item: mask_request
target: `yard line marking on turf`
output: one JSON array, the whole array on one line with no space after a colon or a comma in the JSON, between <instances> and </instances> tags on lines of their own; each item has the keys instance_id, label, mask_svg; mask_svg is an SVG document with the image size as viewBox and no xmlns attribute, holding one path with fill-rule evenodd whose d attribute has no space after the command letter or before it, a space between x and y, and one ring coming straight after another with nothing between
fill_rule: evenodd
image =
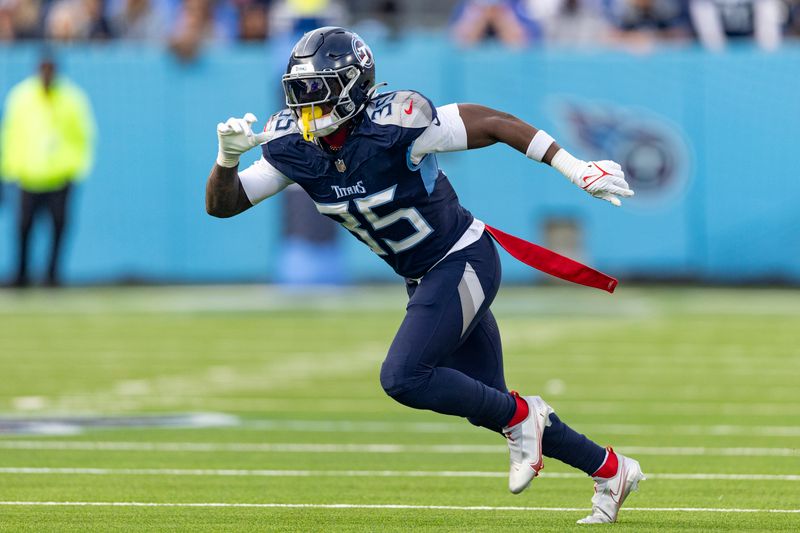
<instances>
[{"instance_id":1,"label":"yard line marking on turf","mask_svg":"<svg viewBox=\"0 0 800 533\"><path fill-rule=\"evenodd\" d=\"M626 424L583 424L581 429L588 432L606 433L620 435L655 435L670 434L714 436L735 436L739 435L777 437L800 437L800 426L749 426L727 425L692 425L670 426Z\"/></svg>"},{"instance_id":2,"label":"yard line marking on turf","mask_svg":"<svg viewBox=\"0 0 800 533\"><path fill-rule=\"evenodd\" d=\"M312 428L314 432L407 432L436 433L441 432L448 433L473 431L473 427L467 424L414 422L410 423L396 422L364 421L296 420L255 420L242 423L241 427L246 429L291 431L296 430L307 432ZM727 436L752 435L770 437L800 437L800 426L753 426L731 425L682 425L676 426L655 424L651 425L637 424L582 424L581 430L616 435L662 435L666 433L685 435Z\"/></svg>"},{"instance_id":3,"label":"yard line marking on turf","mask_svg":"<svg viewBox=\"0 0 800 533\"><path fill-rule=\"evenodd\" d=\"M443 423L415 423L367 421L282 420L256 420L243 422L242 429L291 431L300 430L306 432L311 428L316 432L374 432L378 433L402 431L406 432L435 433L470 432L475 429L467 424ZM666 431L673 434L690 435L725 436L752 435L772 437L800 437L800 427L796 426L687 425L666 425L654 424L650 425L638 424L582 424L582 428L588 428L595 432L622 435L661 435Z\"/></svg>"},{"instance_id":4,"label":"yard line marking on turf","mask_svg":"<svg viewBox=\"0 0 800 533\"><path fill-rule=\"evenodd\" d=\"M174 507L201 508L290 508L323 509L363 509L477 511L532 511L555 512L586 512L588 508L550 507L494 506L461 506L394 504L357 504L339 503L325 504L303 503L235 503L213 502L100 502L76 501L0 501L0 506L76 506L99 507ZM791 514L800 513L800 509L707 508L667 507L626 507L624 511L665 512L700 512L723 513L762 513Z\"/></svg>"},{"instance_id":5,"label":"yard line marking on turf","mask_svg":"<svg viewBox=\"0 0 800 533\"><path fill-rule=\"evenodd\" d=\"M508 448L504 445L421 445L384 443L380 444L329 444L307 443L213 443L96 441L0 440L0 449L75 451L130 451L153 452L247 452L284 453L377 453L390 454L413 453L448 454L454 453L469 454L492 454L501 453ZM757 448L669 447L627 446L617 446L618 450L625 453L643 455L711 456L754 457L800 457L800 448Z\"/></svg>"},{"instance_id":6,"label":"yard line marking on turf","mask_svg":"<svg viewBox=\"0 0 800 533\"><path fill-rule=\"evenodd\" d=\"M692 473L658 473L647 475L653 479L688 480L733 480L776 481L800 481L800 475L788 474L726 474Z\"/></svg>"},{"instance_id":7,"label":"yard line marking on turf","mask_svg":"<svg viewBox=\"0 0 800 533\"><path fill-rule=\"evenodd\" d=\"M506 478L507 472L473 471L422 471L368 470L308 470L230 469L174 469L154 468L132 469L68 467L63 468L41 467L0 467L0 474L26 475L115 475L186 476L260 477L436 477L481 478ZM689 480L739 480L762 481L800 481L800 475L788 474L728 474L706 473L657 473L648 475L648 479ZM547 478L575 479L587 477L581 473L551 473L540 474Z\"/></svg>"},{"instance_id":8,"label":"yard line marking on turf","mask_svg":"<svg viewBox=\"0 0 800 533\"><path fill-rule=\"evenodd\" d=\"M736 456L769 457L800 457L800 448L779 448L733 447L729 448L697 447L659 447L637 446L621 446L619 448L629 454L648 455L667 455L690 456Z\"/></svg>"},{"instance_id":9,"label":"yard line marking on turf","mask_svg":"<svg viewBox=\"0 0 800 533\"><path fill-rule=\"evenodd\" d=\"M366 421L354 421L342 420L338 421L322 420L309 421L295 420L265 420L258 420L244 421L240 427L244 429L265 430L280 430L285 431L302 430L307 431L310 426L314 428L314 432L365 432L376 433L397 432L430 433L450 433L454 431L464 431L474 429L470 425L441 422L400 422Z\"/></svg>"},{"instance_id":10,"label":"yard line marking on turf","mask_svg":"<svg viewBox=\"0 0 800 533\"><path fill-rule=\"evenodd\" d=\"M129 469L93 468L1 467L0 474L89 475L156 475L179 476L268 477L426 477L499 478L506 477L508 473L498 472L460 471L387 471L345 470L269 470L263 469L255 470L233 469ZM571 473L569 476L554 476L557 477L574 477ZM576 474L575 477L586 477L581 474Z\"/></svg>"}]
</instances>

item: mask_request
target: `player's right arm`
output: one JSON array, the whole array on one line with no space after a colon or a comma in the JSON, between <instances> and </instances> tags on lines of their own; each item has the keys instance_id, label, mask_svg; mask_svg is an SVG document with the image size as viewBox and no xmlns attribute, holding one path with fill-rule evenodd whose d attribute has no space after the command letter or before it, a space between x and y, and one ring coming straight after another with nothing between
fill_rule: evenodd
<instances>
[{"instance_id":1,"label":"player's right arm","mask_svg":"<svg viewBox=\"0 0 800 533\"><path fill-rule=\"evenodd\" d=\"M472 104L458 104L458 110L466 130L468 149L479 148L499 142L506 144L521 152L531 159L549 165L557 170L574 184L593 196L607 201L616 206L622 205L620 199L633 196L633 192L624 178L624 172L619 164L611 160L596 161L584 161L575 157L558 145L552 137L543 130L539 130L513 115L483 106Z\"/></svg>"},{"instance_id":2,"label":"player's right arm","mask_svg":"<svg viewBox=\"0 0 800 533\"><path fill-rule=\"evenodd\" d=\"M427 153L482 148L497 143L508 145L536 161L545 163L556 169L574 184L593 196L607 201L617 206L621 205L620 198L633 196L620 165L612 161L584 161L574 157L561 147L545 132L534 127L513 115L483 106L472 104L450 104L437 109L437 120L415 142L410 155L413 164Z\"/></svg>"},{"instance_id":3,"label":"player's right arm","mask_svg":"<svg viewBox=\"0 0 800 533\"><path fill-rule=\"evenodd\" d=\"M244 171L238 172L239 157L246 151L269 140L268 132L254 133L251 126L258 120L251 112L241 118L231 118L224 123L218 124L217 129L219 148L217 160L206 182L206 207L208 214L222 218L234 216L248 209L262 200L279 192L293 182L262 158Z\"/></svg>"}]
</instances>

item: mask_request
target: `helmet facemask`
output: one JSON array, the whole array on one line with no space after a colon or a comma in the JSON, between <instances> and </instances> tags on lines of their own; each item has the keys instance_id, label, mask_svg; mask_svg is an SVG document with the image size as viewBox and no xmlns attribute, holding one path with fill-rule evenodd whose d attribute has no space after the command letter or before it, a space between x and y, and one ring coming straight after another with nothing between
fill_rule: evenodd
<instances>
[{"instance_id":1,"label":"helmet facemask","mask_svg":"<svg viewBox=\"0 0 800 533\"><path fill-rule=\"evenodd\" d=\"M350 65L334 70L315 71L310 64L294 65L291 72L282 77L283 88L286 96L286 103L295 115L305 140L310 141L317 137L324 137L332 133L348 120L361 111L369 98L365 98L363 102L354 102L351 96L352 92L359 80L361 72L357 66Z\"/></svg>"}]
</instances>

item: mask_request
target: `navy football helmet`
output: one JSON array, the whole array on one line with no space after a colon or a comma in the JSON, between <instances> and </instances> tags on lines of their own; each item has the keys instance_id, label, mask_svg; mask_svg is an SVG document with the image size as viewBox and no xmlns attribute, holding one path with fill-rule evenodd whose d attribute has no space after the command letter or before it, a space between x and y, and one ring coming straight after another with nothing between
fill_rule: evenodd
<instances>
[{"instance_id":1,"label":"navy football helmet","mask_svg":"<svg viewBox=\"0 0 800 533\"><path fill-rule=\"evenodd\" d=\"M375 83L375 62L371 50L358 35L343 28L328 26L306 33L293 48L282 82L287 104L295 115L305 140L312 140L314 136L323 137L332 133L343 124L363 110L378 87Z\"/></svg>"}]
</instances>

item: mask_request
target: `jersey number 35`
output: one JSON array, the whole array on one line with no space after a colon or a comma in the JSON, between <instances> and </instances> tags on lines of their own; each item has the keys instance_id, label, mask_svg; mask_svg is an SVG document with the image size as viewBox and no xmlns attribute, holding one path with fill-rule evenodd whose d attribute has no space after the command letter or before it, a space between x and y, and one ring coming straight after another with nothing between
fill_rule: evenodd
<instances>
[{"instance_id":1,"label":"jersey number 35","mask_svg":"<svg viewBox=\"0 0 800 533\"><path fill-rule=\"evenodd\" d=\"M407 220L415 229L414 233L407 237L397 241L388 239L381 239L389 248L395 254L405 251L417 245L434 231L429 223L424 219L416 208L401 208L381 218L371 210L394 200L396 185L390 188L363 198L352 199L352 201L358 211L375 230L383 229L403 219ZM339 203L325 204L316 203L317 210L323 214L341 217L343 226L356 235L377 254L382 256L388 254L354 215L349 212L349 201Z\"/></svg>"}]
</instances>

